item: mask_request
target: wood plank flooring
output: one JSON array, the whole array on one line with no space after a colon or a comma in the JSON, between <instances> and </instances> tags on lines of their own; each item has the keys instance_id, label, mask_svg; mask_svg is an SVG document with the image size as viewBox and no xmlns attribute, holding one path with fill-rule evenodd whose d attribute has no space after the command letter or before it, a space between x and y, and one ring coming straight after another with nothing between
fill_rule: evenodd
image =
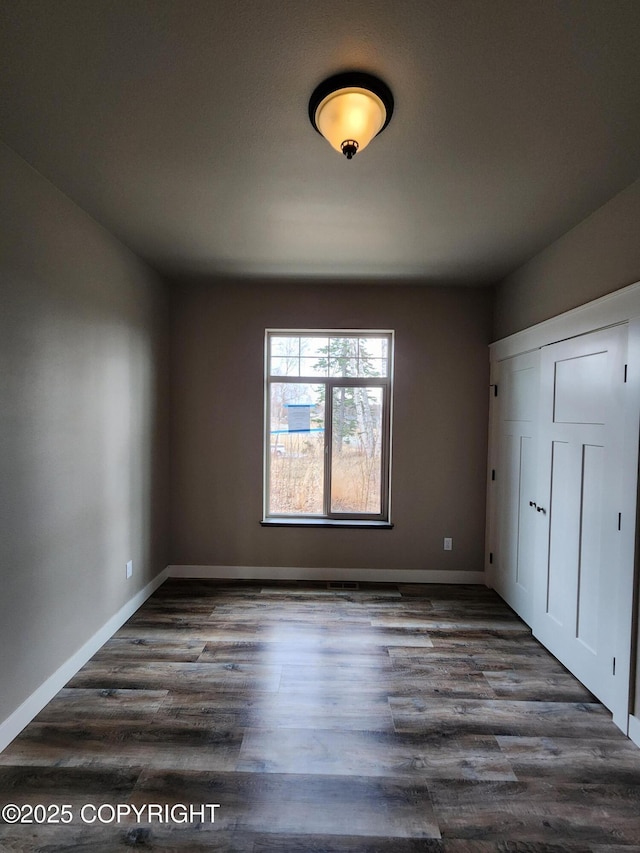
<instances>
[{"instance_id":1,"label":"wood plank flooring","mask_svg":"<svg viewBox=\"0 0 640 853\"><path fill-rule=\"evenodd\" d=\"M69 805L70 824L0 824L0 850L15 853L113 853L120 850L201 851L356 853L435 851L439 853L619 853L640 850L640 751L617 730L604 707L531 637L531 632L493 592L476 586L362 585L356 590L329 590L318 584L224 583L173 580L166 582L70 682L0 756L0 806ZM215 821L150 818L148 806L218 804ZM138 808L141 819L132 812L113 818L117 804ZM80 812L84 806L106 805L100 821L93 811Z\"/></svg>"}]
</instances>

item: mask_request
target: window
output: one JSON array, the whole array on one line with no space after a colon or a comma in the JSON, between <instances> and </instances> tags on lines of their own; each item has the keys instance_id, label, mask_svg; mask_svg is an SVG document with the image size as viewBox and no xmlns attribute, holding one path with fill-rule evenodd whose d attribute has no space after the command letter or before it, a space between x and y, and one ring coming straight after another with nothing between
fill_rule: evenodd
<instances>
[{"instance_id":1,"label":"window","mask_svg":"<svg viewBox=\"0 0 640 853\"><path fill-rule=\"evenodd\" d=\"M393 331L321 331L267 330L265 346L265 522L326 521L380 524L389 521L391 390L393 355Z\"/></svg>"}]
</instances>

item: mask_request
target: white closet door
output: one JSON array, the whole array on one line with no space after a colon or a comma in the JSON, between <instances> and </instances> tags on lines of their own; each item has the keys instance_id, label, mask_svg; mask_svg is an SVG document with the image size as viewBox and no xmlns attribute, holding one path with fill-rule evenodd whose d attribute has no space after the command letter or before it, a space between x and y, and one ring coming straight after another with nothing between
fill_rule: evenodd
<instances>
[{"instance_id":1,"label":"white closet door","mask_svg":"<svg viewBox=\"0 0 640 853\"><path fill-rule=\"evenodd\" d=\"M499 366L497 408L497 433L498 451L495 470L497 499L496 528L493 577L495 589L526 622L531 624L533 613L534 543L536 519L528 504L536 498L536 445L539 369L539 350L502 361Z\"/></svg>"},{"instance_id":2,"label":"white closet door","mask_svg":"<svg viewBox=\"0 0 640 853\"><path fill-rule=\"evenodd\" d=\"M540 443L539 487L535 499L537 506L528 509L536 518L538 543L533 632L611 711L623 715L628 699L628 672L615 672L617 620L616 606L621 589L619 513L623 502L622 486L624 422L623 414L627 326L617 326L545 347L541 350Z\"/></svg>"}]
</instances>

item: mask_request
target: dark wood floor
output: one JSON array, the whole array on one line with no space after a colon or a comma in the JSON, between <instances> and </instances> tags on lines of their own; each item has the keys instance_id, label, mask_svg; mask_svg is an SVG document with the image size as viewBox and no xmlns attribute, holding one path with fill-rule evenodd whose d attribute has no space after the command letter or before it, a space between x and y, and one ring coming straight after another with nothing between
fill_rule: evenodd
<instances>
[{"instance_id":1,"label":"dark wood floor","mask_svg":"<svg viewBox=\"0 0 640 853\"><path fill-rule=\"evenodd\" d=\"M0 825L0 851L106 853L134 848L164 851L368 851L467 853L561 851L640 852L640 751L615 728L606 709L532 638L530 631L497 596L485 588L468 586L366 585L355 591L332 591L317 585L235 584L176 580L167 582L69 683L0 757L0 803L70 805L73 821L67 825ZM81 806L219 804L214 820L183 823L130 816L111 823L113 809L101 812L107 823L82 823Z\"/></svg>"}]
</instances>

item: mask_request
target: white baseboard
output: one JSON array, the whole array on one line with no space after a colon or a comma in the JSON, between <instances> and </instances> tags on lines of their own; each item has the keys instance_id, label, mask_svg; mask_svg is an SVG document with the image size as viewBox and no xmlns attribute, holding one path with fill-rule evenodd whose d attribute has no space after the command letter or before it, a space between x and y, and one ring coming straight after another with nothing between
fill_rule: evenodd
<instances>
[{"instance_id":1,"label":"white baseboard","mask_svg":"<svg viewBox=\"0 0 640 853\"><path fill-rule=\"evenodd\" d=\"M640 717L631 715L629 717L629 726L628 735L631 740L640 748Z\"/></svg>"},{"instance_id":2,"label":"white baseboard","mask_svg":"<svg viewBox=\"0 0 640 853\"><path fill-rule=\"evenodd\" d=\"M0 725L0 752L2 752L79 670L104 644L139 608L146 600L166 579L169 574L166 568L131 599L112 617L72 656L60 667L7 718Z\"/></svg>"},{"instance_id":3,"label":"white baseboard","mask_svg":"<svg viewBox=\"0 0 640 853\"><path fill-rule=\"evenodd\" d=\"M394 570L347 568L271 567L203 565L169 565L168 570L169 577L178 578L258 580L358 581L363 582L445 584L485 584L485 573L480 571Z\"/></svg>"}]
</instances>

